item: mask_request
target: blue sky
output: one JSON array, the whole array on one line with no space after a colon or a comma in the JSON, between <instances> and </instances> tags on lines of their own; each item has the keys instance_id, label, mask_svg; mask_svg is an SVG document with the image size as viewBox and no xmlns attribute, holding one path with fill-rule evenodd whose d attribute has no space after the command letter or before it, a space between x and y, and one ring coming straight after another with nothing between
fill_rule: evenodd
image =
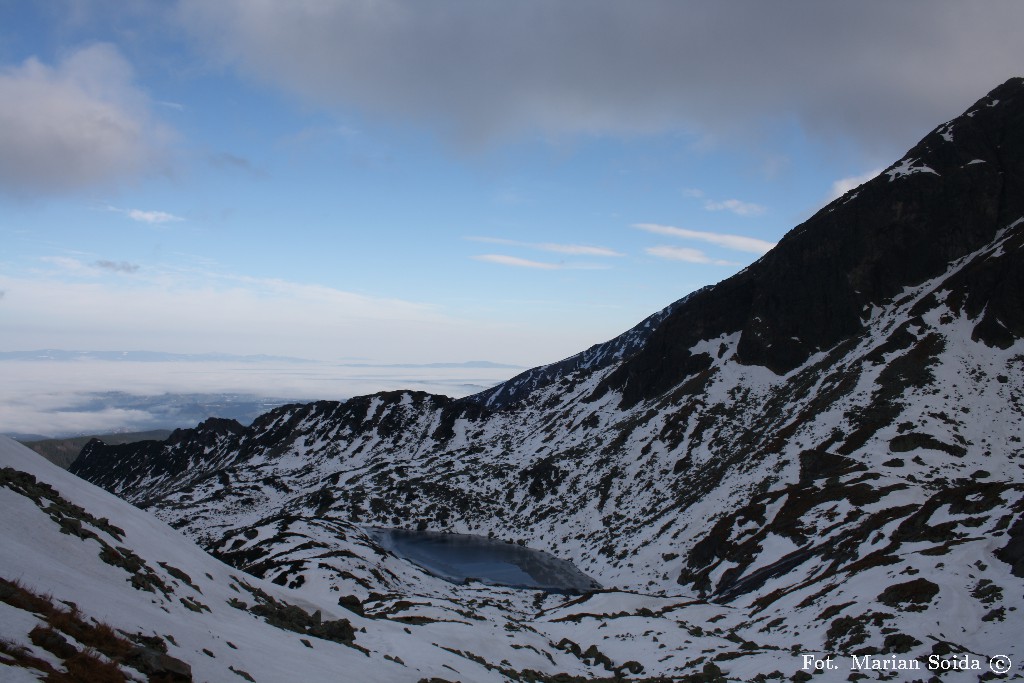
<instances>
[{"instance_id":1,"label":"blue sky","mask_svg":"<svg viewBox=\"0 0 1024 683\"><path fill-rule=\"evenodd\" d=\"M1021 3L910 2L891 4L660 2L289 2L184 0L162 3L57 0L0 3L0 350L61 348L260 353L330 360L357 358L385 362L451 362L484 359L527 366L554 361L615 335L690 291L734 274L837 194L892 162L931 128L959 113L1007 77L1024 74Z\"/></svg>"}]
</instances>

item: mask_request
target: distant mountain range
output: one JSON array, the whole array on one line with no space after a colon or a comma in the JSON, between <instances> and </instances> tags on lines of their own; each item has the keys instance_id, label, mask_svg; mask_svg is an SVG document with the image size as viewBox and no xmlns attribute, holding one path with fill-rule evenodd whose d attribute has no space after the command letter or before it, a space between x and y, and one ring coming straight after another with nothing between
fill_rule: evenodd
<instances>
[{"instance_id":1,"label":"distant mountain range","mask_svg":"<svg viewBox=\"0 0 1024 683\"><path fill-rule=\"evenodd\" d=\"M519 369L523 366L480 360L457 362L413 363L392 363L372 362L362 359L358 362L351 362L351 359L341 359L346 362L320 361L295 357L258 354L254 355L239 355L223 353L184 354L142 350L122 351L91 351L48 349L25 351L0 351L0 361L85 361L89 360L149 362L228 362L261 363L275 362L288 363L328 363L344 367L399 368L499 368Z\"/></svg>"},{"instance_id":2,"label":"distant mountain range","mask_svg":"<svg viewBox=\"0 0 1024 683\"><path fill-rule=\"evenodd\" d=\"M86 445L71 471L156 515L234 568L291 590L294 603L351 610L356 644L381 665L378 681L812 680L805 656L835 658L840 669L821 680L853 680L894 661L908 666L885 672L886 680L976 681L989 675L1021 679L1024 581L1024 80L1015 77L954 119L941 125L879 176L836 200L785 236L774 250L728 280L692 293L617 338L555 364L526 371L497 387L462 399L405 391L274 408L245 427L231 420L210 420L160 441ZM482 534L554 551L607 588L577 597L503 592L494 587L444 585L385 552L360 525ZM193 666L213 666L192 646L173 651ZM426 646L389 640L393 621ZM390 679L397 657L409 670Z\"/></svg>"},{"instance_id":3,"label":"distant mountain range","mask_svg":"<svg viewBox=\"0 0 1024 683\"><path fill-rule=\"evenodd\" d=\"M285 355L239 355L228 353L169 353L161 351L70 351L66 349L47 348L31 351L0 351L0 360L132 360L138 362L179 362L184 361L195 362L218 361L245 362L317 362L306 358L297 358Z\"/></svg>"},{"instance_id":4,"label":"distant mountain range","mask_svg":"<svg viewBox=\"0 0 1024 683\"><path fill-rule=\"evenodd\" d=\"M47 349L24 351L10 351L0 352L0 361L10 360L33 361L74 361L91 360L114 361L155 362L209 362L213 361L232 362L272 362L305 363L317 362L301 358L258 354L254 355L240 355L221 353L186 354L141 350L111 351L94 351Z\"/></svg>"},{"instance_id":5,"label":"distant mountain range","mask_svg":"<svg viewBox=\"0 0 1024 683\"><path fill-rule=\"evenodd\" d=\"M453 362L443 362L419 364L405 363L394 364L374 363L344 363L339 365L350 367L398 368L499 368L518 369L524 367L518 365L498 363L489 361L479 361Z\"/></svg>"}]
</instances>

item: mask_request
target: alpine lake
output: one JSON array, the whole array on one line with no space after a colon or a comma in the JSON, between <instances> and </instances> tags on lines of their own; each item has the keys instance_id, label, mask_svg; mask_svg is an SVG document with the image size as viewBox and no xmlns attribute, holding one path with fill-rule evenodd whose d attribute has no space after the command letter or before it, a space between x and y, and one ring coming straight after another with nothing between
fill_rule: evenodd
<instances>
[{"instance_id":1,"label":"alpine lake","mask_svg":"<svg viewBox=\"0 0 1024 683\"><path fill-rule=\"evenodd\" d=\"M440 578L458 584L474 581L492 585L564 593L580 593L601 589L600 584L576 568L571 562L560 559L546 552L513 543L476 535L372 527L364 529L382 548Z\"/></svg>"}]
</instances>

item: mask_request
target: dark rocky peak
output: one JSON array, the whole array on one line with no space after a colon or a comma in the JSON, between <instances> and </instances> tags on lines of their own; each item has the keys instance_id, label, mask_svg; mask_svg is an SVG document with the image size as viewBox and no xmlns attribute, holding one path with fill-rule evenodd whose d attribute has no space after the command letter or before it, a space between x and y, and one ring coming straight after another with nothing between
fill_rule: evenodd
<instances>
[{"instance_id":1,"label":"dark rocky peak","mask_svg":"<svg viewBox=\"0 0 1024 683\"><path fill-rule=\"evenodd\" d=\"M125 444L109 445L98 439L94 439L87 443L70 467L69 471L110 491L128 490L139 496L146 492L146 487L139 484L156 480L173 480L181 478L193 478L224 465L221 455L225 450L225 444L233 442L246 432L246 428L233 419L210 418L193 428L176 430L164 441L144 441Z\"/></svg>"},{"instance_id":2,"label":"dark rocky peak","mask_svg":"<svg viewBox=\"0 0 1024 683\"><path fill-rule=\"evenodd\" d=\"M711 356L690 352L697 342L740 333L735 356L740 363L762 365L781 375L801 365L815 352L826 350L861 331L869 307L889 301L908 286L917 285L946 271L950 263L992 242L999 232L1024 216L1024 79L1013 77L959 116L933 130L903 157L877 177L836 200L787 234L773 250L742 272L679 303L638 352L615 371L598 390L621 389L625 406L658 396L711 366Z\"/></svg>"},{"instance_id":3,"label":"dark rocky peak","mask_svg":"<svg viewBox=\"0 0 1024 683\"><path fill-rule=\"evenodd\" d=\"M201 423L194 428L178 429L172 432L167 441L172 444L184 443L194 440L205 446L211 446L221 439L234 437L243 433L246 428L240 423L234 419L211 417Z\"/></svg>"},{"instance_id":4,"label":"dark rocky peak","mask_svg":"<svg viewBox=\"0 0 1024 683\"><path fill-rule=\"evenodd\" d=\"M346 433L375 433L384 438L400 432L420 416L426 414L440 414L442 424L468 412L476 416L483 411L478 406L457 404L451 398L420 391L395 390L354 397L345 401L319 401L308 404L293 404L279 407L257 418L239 442L239 459L243 460L250 455L272 445L277 449L300 439Z\"/></svg>"}]
</instances>

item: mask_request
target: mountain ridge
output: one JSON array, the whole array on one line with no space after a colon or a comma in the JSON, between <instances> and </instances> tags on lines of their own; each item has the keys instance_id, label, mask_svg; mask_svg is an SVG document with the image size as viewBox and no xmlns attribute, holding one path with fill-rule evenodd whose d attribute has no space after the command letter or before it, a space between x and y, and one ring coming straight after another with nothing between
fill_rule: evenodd
<instances>
[{"instance_id":1,"label":"mountain ridge","mask_svg":"<svg viewBox=\"0 0 1024 683\"><path fill-rule=\"evenodd\" d=\"M971 171L985 177L964 179L961 173L943 181L940 192L918 189L908 194L906 178L917 184L934 181L936 173L914 173L899 169L922 158L942 160L942 168L968 164L981 155L998 154L1000 143L985 140L984 144L953 145L942 136L971 123L975 127L966 136L973 141L992 128L1004 132L1019 150L1024 122L1021 112L1022 79L1016 77L997 87L956 120L941 125L880 175L837 199L785 235L774 249L732 278L693 294L693 308L722 316L705 322L686 309L665 321L643 353L650 357L660 353L680 368L694 367L695 360L677 357L684 346L675 341L681 336L694 341L723 333L742 332L737 361L765 366L782 375L804 361L813 352L832 345L861 329L864 308L898 293L894 282L912 286L938 274L948 262L985 244L996 232L1024 214L1024 202L1004 190L1011 180L1019 184L1024 173L1021 160L1000 160L1000 170L991 173L988 166ZM666 383L677 379L678 372L645 373L643 358L627 364L610 381L613 388L624 389L633 375L646 397L664 390ZM946 219L939 234L944 235L908 258L907 248L928 235L911 217L924 211L923 204L941 207L933 213ZM973 196L972 210L981 204L982 218L973 213L967 223L980 227L973 231L960 230L959 196L982 185L986 190L984 198ZM873 229L870 234L882 242L868 245L858 225L878 222L892 230ZM865 217L858 208L871 199L872 211ZM853 218L837 219L835 212L855 210ZM639 397L638 389L623 391L626 401ZM808 324L817 317L824 317L816 327ZM759 282L758 292L750 292L752 282ZM818 238L818 232L830 234L827 241ZM993 101L1004 104L1001 108L987 106ZM987 120L1001 115L1011 120ZM1013 321L1020 329L1024 318ZM718 301L700 301L717 296ZM684 328L697 329L686 335ZM902 271L903 279L892 277Z\"/></svg>"},{"instance_id":2,"label":"mountain ridge","mask_svg":"<svg viewBox=\"0 0 1024 683\"><path fill-rule=\"evenodd\" d=\"M332 581L364 600L388 583L384 578L348 578L341 563L327 569L289 544L288 533L329 549L330 536L308 526L316 520L496 535L558 552L607 587L662 596L688 595L730 608L749 639L771 637L818 652L974 652L999 643L1015 654L1013 621L1024 586L1017 576L1024 516L1024 309L1024 80L1015 77L954 119L943 123L878 177L828 205L784 237L773 251L725 282L692 293L616 338L555 364L527 371L492 390L458 400L414 392L387 392L342 402L281 406L240 431L206 423L163 444L131 448L89 443L71 470L143 506L239 567L286 585ZM948 633L941 616L956 612L965 632ZM247 529L260 530L257 542L245 540Z\"/></svg>"}]
</instances>

